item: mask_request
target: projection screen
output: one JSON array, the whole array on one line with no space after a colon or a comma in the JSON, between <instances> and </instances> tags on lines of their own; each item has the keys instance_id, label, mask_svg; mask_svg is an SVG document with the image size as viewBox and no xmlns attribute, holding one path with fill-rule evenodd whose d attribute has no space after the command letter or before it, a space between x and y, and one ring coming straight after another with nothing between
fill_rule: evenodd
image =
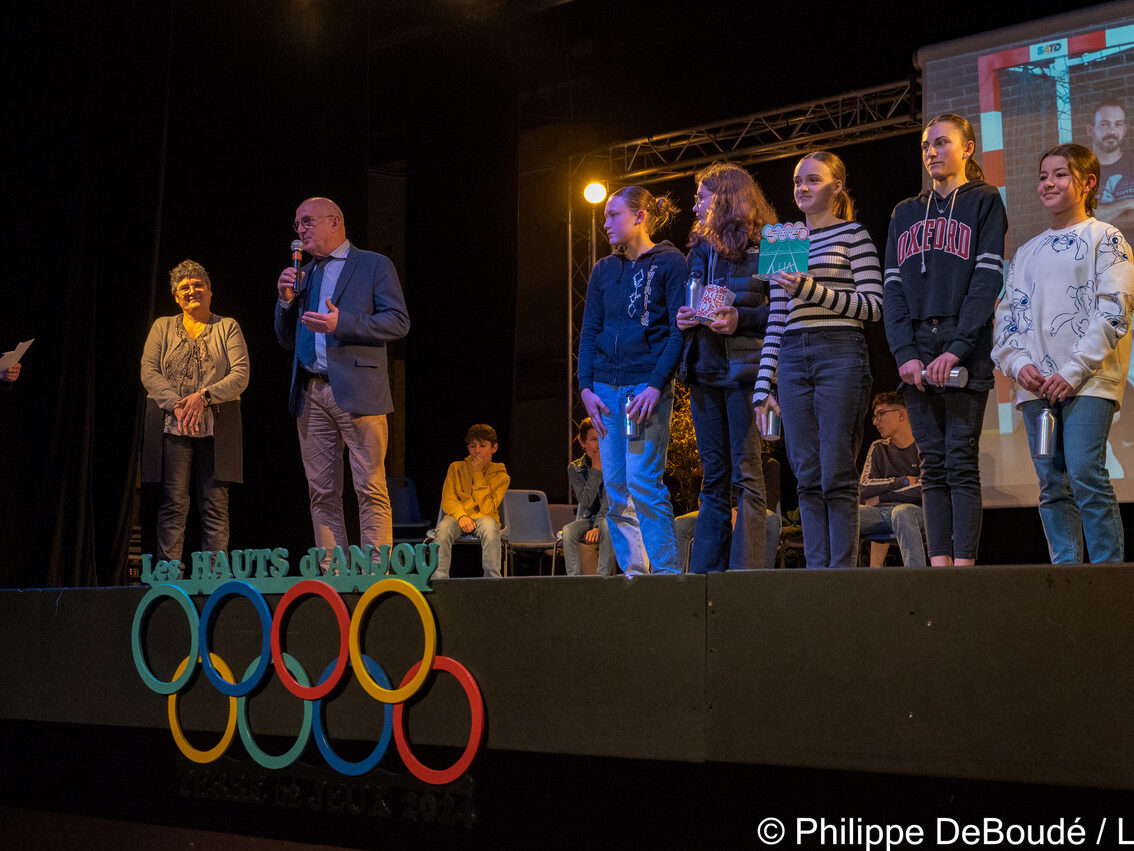
<instances>
[{"instance_id":1,"label":"projection screen","mask_svg":"<svg viewBox=\"0 0 1134 851\"><path fill-rule=\"evenodd\" d=\"M1016 248L1048 227L1048 219L1036 193L1039 154L1053 145L1073 141L1092 147L1096 121L1124 115L1127 122L1134 122L1134 2L1117 2L920 49L915 62L923 71L924 117L952 111L970 119L977 131L977 154L988 182L1000 188L1009 217L1007 257L1011 258ZM981 442L981 473L986 507L1037 505L1038 487L1020 414L1013 407L1011 381L999 374L986 411ZM1120 502L1134 500L1134 375L1132 371L1121 410L1111 430L1107 464ZM1098 218L1115 222L1134 243L1134 211L1134 181L1134 174L1111 173L1104 164ZM1134 131L1118 139L1124 157L1110 169L1134 171ZM1105 133L1114 133L1114 121L1105 121Z\"/></svg>"}]
</instances>

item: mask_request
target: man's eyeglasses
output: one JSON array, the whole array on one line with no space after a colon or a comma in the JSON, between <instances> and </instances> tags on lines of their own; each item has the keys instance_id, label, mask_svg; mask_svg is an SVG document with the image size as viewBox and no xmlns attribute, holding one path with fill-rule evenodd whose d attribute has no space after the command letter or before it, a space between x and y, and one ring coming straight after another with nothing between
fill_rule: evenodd
<instances>
[{"instance_id":1,"label":"man's eyeglasses","mask_svg":"<svg viewBox=\"0 0 1134 851\"><path fill-rule=\"evenodd\" d=\"M306 216L299 220L293 221L293 228L296 233L300 233L301 229L308 230L312 229L318 219L327 218L335 218L334 214L317 216Z\"/></svg>"},{"instance_id":2,"label":"man's eyeglasses","mask_svg":"<svg viewBox=\"0 0 1134 851\"><path fill-rule=\"evenodd\" d=\"M188 295L195 291L204 291L206 288L204 284L200 282L195 282L195 283L179 285L176 289L176 294L181 296Z\"/></svg>"},{"instance_id":3,"label":"man's eyeglasses","mask_svg":"<svg viewBox=\"0 0 1134 851\"><path fill-rule=\"evenodd\" d=\"M874 412L873 419L876 421L880 419L886 414L895 412L900 409L879 409Z\"/></svg>"}]
</instances>

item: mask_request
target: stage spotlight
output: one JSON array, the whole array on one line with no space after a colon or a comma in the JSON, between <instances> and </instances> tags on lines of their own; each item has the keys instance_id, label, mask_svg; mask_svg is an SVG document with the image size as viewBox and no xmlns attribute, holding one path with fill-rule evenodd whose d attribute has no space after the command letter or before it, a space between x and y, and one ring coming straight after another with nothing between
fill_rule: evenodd
<instances>
[{"instance_id":1,"label":"stage spotlight","mask_svg":"<svg viewBox=\"0 0 1134 851\"><path fill-rule=\"evenodd\" d=\"M583 193L586 200L592 204L599 204L606 198L606 189L604 185L594 181L586 186Z\"/></svg>"}]
</instances>

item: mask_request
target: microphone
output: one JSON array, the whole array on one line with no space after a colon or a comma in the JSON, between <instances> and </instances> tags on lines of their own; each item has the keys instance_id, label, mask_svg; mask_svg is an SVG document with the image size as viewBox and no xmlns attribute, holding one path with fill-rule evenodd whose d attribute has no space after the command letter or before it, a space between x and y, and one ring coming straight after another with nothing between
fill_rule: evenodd
<instances>
[{"instance_id":1,"label":"microphone","mask_svg":"<svg viewBox=\"0 0 1134 851\"><path fill-rule=\"evenodd\" d=\"M296 273L295 292L297 296L301 294L300 283L300 268L302 264L302 241L298 239L291 241L292 261L292 266Z\"/></svg>"}]
</instances>

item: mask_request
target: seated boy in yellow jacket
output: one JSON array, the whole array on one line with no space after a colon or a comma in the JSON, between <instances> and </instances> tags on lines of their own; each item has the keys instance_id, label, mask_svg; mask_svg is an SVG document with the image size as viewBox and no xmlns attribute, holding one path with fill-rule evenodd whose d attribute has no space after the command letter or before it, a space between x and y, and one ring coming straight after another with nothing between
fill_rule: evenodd
<instances>
[{"instance_id":1,"label":"seated boy in yellow jacket","mask_svg":"<svg viewBox=\"0 0 1134 851\"><path fill-rule=\"evenodd\" d=\"M438 563L433 579L449 578L452 542L463 535L475 533L481 542L483 571L486 577L499 578L501 558L500 527L500 507L510 483L510 478L503 463L493 462L492 457L498 448L496 432L490 425L477 424L470 427L466 436L468 457L450 464L443 487L441 505L444 516L437 527Z\"/></svg>"}]
</instances>

